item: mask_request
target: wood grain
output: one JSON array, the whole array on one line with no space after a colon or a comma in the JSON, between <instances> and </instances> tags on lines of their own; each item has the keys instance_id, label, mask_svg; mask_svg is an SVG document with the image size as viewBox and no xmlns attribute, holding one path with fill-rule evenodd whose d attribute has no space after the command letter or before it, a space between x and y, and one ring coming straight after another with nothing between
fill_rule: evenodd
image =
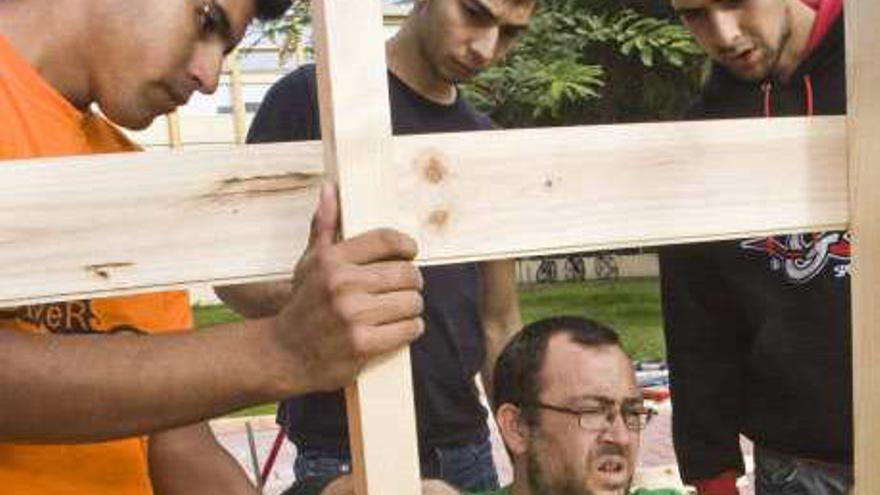
<instances>
[{"instance_id":1,"label":"wood grain","mask_svg":"<svg viewBox=\"0 0 880 495\"><path fill-rule=\"evenodd\" d=\"M775 232L814 231L846 228L848 217L845 121L841 116L810 119L772 119L430 135L393 138L397 208L392 225L402 226L420 241L421 259L425 264L759 236ZM241 146L207 151L172 151L6 162L0 168L0 179L9 186L0 195L0 305L194 285L287 277L305 242L323 158L320 142ZM89 266L107 266L106 277L96 276Z\"/></svg>"},{"instance_id":2,"label":"wood grain","mask_svg":"<svg viewBox=\"0 0 880 495\"><path fill-rule=\"evenodd\" d=\"M350 237L373 228L396 225L396 196L390 149L391 123L386 70L381 0L313 0L320 111L326 171L338 182L341 200L343 236ZM367 364L354 384L345 389L355 490L358 495L420 494L419 457L409 348L406 347Z\"/></svg>"},{"instance_id":3,"label":"wood grain","mask_svg":"<svg viewBox=\"0 0 880 495\"><path fill-rule=\"evenodd\" d=\"M880 46L880 31L876 28L880 18L880 4L874 1L848 0L846 4L848 85L849 106L848 137L853 245L852 280L854 394L854 423L856 494L861 495L880 494L880 473L875 466L880 454L880 386L880 308L877 303L880 296L880 203L877 196L880 189L880 102L880 67L875 60Z\"/></svg>"}]
</instances>

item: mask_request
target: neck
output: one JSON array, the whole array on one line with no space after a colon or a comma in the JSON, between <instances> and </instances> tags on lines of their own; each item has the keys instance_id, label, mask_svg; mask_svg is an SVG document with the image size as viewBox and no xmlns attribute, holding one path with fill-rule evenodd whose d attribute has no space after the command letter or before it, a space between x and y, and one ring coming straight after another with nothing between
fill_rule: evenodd
<instances>
[{"instance_id":1,"label":"neck","mask_svg":"<svg viewBox=\"0 0 880 495\"><path fill-rule=\"evenodd\" d=\"M514 470L513 483L511 486L511 495L532 495L527 469L522 462L518 462L514 461Z\"/></svg>"},{"instance_id":2,"label":"neck","mask_svg":"<svg viewBox=\"0 0 880 495\"><path fill-rule=\"evenodd\" d=\"M37 71L42 77L76 108L85 111L92 101L88 73L88 61L84 58L90 51L85 45L89 44L87 8L80 2L65 0L40 1L18 0L8 0L0 3L0 33Z\"/></svg>"},{"instance_id":3,"label":"neck","mask_svg":"<svg viewBox=\"0 0 880 495\"><path fill-rule=\"evenodd\" d=\"M815 11L800 0L792 0L788 1L790 12L790 36L780 55L777 65L776 76L786 82L790 80L797 68L807 55L806 51L816 16Z\"/></svg>"},{"instance_id":4,"label":"neck","mask_svg":"<svg viewBox=\"0 0 880 495\"><path fill-rule=\"evenodd\" d=\"M386 51L387 63L390 71L412 89L425 98L436 103L446 105L451 104L457 99L457 90L454 84L443 78L436 68L431 65L427 56L420 51L416 34L408 21L395 36L386 43Z\"/></svg>"}]
</instances>

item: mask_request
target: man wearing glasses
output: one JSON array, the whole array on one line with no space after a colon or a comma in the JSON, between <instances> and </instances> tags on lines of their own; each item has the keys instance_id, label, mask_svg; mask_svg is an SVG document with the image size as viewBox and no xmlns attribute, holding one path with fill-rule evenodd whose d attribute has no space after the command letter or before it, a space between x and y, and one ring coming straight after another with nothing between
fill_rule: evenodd
<instances>
[{"instance_id":1,"label":"man wearing glasses","mask_svg":"<svg viewBox=\"0 0 880 495\"><path fill-rule=\"evenodd\" d=\"M628 494L634 473L640 441L640 433L651 419L651 411L645 407L637 385L631 361L622 349L617 334L608 327L583 318L564 316L541 320L528 325L510 341L498 358L494 371L494 390L495 418L513 463L514 479L512 484L499 490L469 493L475 495L597 495ZM327 484L321 483L305 487L300 493L327 495L354 495L351 476L342 476ZM423 485L424 494L447 495L458 493L452 487L436 480L427 480Z\"/></svg>"},{"instance_id":2,"label":"man wearing glasses","mask_svg":"<svg viewBox=\"0 0 880 495\"><path fill-rule=\"evenodd\" d=\"M648 423L651 413L644 405L629 358L622 349L615 331L593 321L575 317L557 317L538 321L527 326L509 344L498 359L494 377L495 417L514 466L514 483L496 492L486 492L480 495L523 495L556 494L576 495L628 493L636 465L641 431Z\"/></svg>"}]
</instances>

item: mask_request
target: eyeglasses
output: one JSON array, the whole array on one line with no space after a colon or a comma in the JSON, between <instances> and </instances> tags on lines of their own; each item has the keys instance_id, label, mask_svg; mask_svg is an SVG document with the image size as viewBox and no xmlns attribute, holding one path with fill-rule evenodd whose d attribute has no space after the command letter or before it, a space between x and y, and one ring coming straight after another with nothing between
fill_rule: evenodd
<instances>
[{"instance_id":1,"label":"eyeglasses","mask_svg":"<svg viewBox=\"0 0 880 495\"><path fill-rule=\"evenodd\" d=\"M639 403L623 402L618 407L616 402L610 401L602 401L595 407L582 408L578 410L537 402L533 405L540 408L571 415L576 416L580 427L585 430L592 431L600 431L612 426L619 413L626 427L631 431L639 431L644 430L656 412Z\"/></svg>"}]
</instances>

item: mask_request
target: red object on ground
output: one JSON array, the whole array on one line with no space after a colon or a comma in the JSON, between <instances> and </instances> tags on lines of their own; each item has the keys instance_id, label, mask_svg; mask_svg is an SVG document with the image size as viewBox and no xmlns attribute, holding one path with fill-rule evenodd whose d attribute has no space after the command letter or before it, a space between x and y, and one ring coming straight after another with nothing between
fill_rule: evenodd
<instances>
[{"instance_id":1,"label":"red object on ground","mask_svg":"<svg viewBox=\"0 0 880 495\"><path fill-rule=\"evenodd\" d=\"M261 479L259 480L261 485L265 485L267 479L274 465L284 439L284 429L280 428L278 433L274 441L272 448L260 474Z\"/></svg>"},{"instance_id":2,"label":"red object on ground","mask_svg":"<svg viewBox=\"0 0 880 495\"><path fill-rule=\"evenodd\" d=\"M642 390L643 398L649 400L657 402L661 402L667 400L670 396L670 392L668 387L649 387Z\"/></svg>"},{"instance_id":3,"label":"red object on ground","mask_svg":"<svg viewBox=\"0 0 880 495\"><path fill-rule=\"evenodd\" d=\"M699 495L740 495L736 486L736 481L739 475L736 471L728 470L713 478L706 480L700 480L693 483L697 490Z\"/></svg>"}]
</instances>

